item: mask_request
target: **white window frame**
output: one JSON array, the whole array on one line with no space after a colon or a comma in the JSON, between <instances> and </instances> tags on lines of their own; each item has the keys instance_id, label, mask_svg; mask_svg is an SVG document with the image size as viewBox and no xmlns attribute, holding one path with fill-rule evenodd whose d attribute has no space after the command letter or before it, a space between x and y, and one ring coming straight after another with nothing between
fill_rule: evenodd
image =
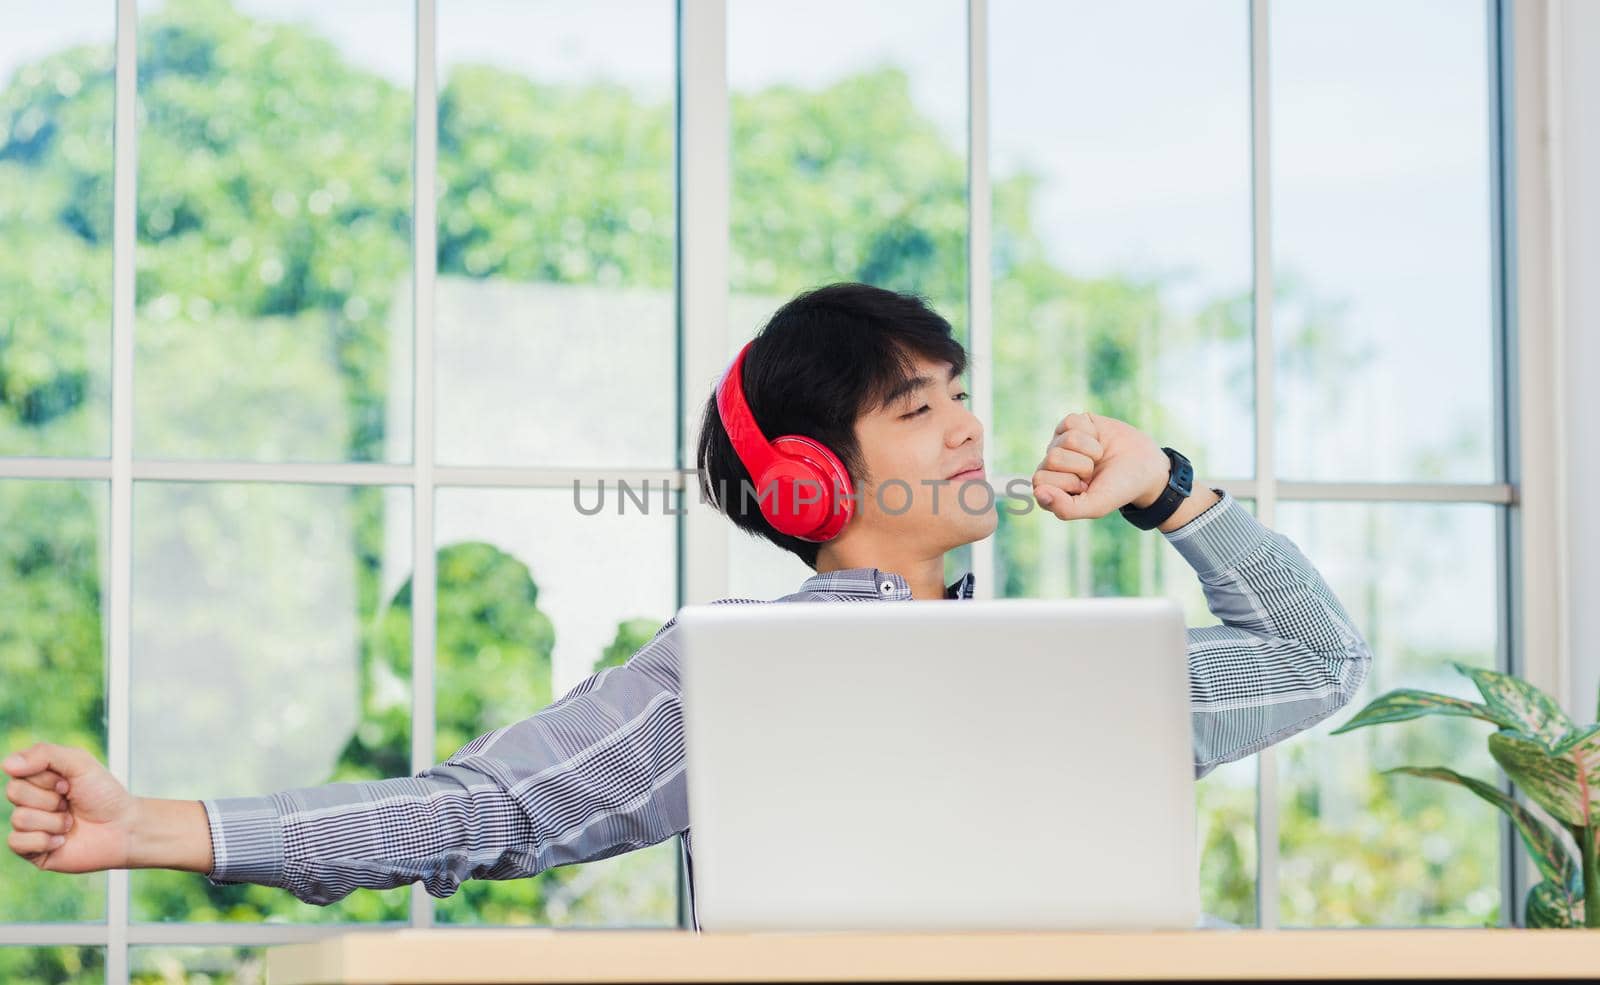
<instances>
[{"instance_id":1,"label":"white window frame","mask_svg":"<svg viewBox=\"0 0 1600 985\"><path fill-rule=\"evenodd\" d=\"M1480 484L1285 482L1274 478L1270 133L1267 51L1270 0L1250 4L1257 478L1214 478L1237 496L1255 500L1257 516L1270 527L1280 501L1473 502L1503 506L1499 527L1501 628L1496 662L1549 689L1571 707L1566 639L1566 567L1548 561L1560 555L1559 479L1564 473L1555 382L1559 376L1550 273L1557 261L1551 203L1551 161L1544 134L1550 106L1559 101L1560 74L1548 70L1551 18L1547 0L1485 0L1493 36L1513 39L1496 63L1495 166L1503 181L1494 227L1504 249L1496 266L1496 372L1509 403L1496 394L1496 466L1506 481ZM0 458L0 478L85 479L110 483L109 634L107 766L126 782L130 764L131 525L133 482L152 480L396 485L413 495L413 769L434 763L434 490L443 487L568 488L573 480L594 478L569 469L444 467L434 464L433 322L435 276L436 0L416 0L414 240L414 449L411 463L283 464L133 460L132 437L136 143L134 116L137 0L116 0L111 451L109 458ZM730 175L726 0L678 0L677 160L678 468L622 470L624 478L666 481L683 492L686 511L679 522L678 605L729 595L729 524L699 501L693 470L697 403L722 372L727 358ZM130 946L268 946L390 925L143 924L129 922L128 870L109 871L106 922L87 924L0 924L0 944L105 946L109 985L126 985ZM988 55L988 0L968 0L969 319L975 413L993 422ZM1258 755L1258 917L1263 929L1277 926L1277 762L1270 748ZM1503 826L1503 921L1529 882L1512 833ZM972 546L979 596L993 597L995 566L993 537ZM433 927L433 898L413 884L410 926ZM685 918L680 865L680 924Z\"/></svg>"}]
</instances>

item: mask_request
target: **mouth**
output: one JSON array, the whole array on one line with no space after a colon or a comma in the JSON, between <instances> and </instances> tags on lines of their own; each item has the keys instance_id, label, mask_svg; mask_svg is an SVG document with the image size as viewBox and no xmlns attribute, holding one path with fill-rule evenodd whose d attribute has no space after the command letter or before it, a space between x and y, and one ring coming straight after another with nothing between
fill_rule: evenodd
<instances>
[{"instance_id":1,"label":"mouth","mask_svg":"<svg viewBox=\"0 0 1600 985\"><path fill-rule=\"evenodd\" d=\"M970 465L962 471L956 473L948 477L948 481L963 482L984 479L986 474L984 468L980 462L976 465Z\"/></svg>"}]
</instances>

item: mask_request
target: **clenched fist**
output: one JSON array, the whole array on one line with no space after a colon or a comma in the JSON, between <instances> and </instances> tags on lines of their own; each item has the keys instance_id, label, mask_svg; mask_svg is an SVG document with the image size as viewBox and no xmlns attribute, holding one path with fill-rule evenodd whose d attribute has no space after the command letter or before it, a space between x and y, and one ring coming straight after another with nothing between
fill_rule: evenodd
<instances>
[{"instance_id":1,"label":"clenched fist","mask_svg":"<svg viewBox=\"0 0 1600 985\"><path fill-rule=\"evenodd\" d=\"M1041 463L1032 478L1034 496L1041 506L1062 520L1100 518L1130 503L1141 509L1158 499L1167 484L1171 463L1155 441L1131 425L1111 417L1086 412L1069 414L1058 424Z\"/></svg>"},{"instance_id":2,"label":"clenched fist","mask_svg":"<svg viewBox=\"0 0 1600 985\"><path fill-rule=\"evenodd\" d=\"M0 763L8 777L6 796L14 806L8 843L11 850L43 871L81 873L127 867L137 801L93 755L80 748L39 742L12 755Z\"/></svg>"}]
</instances>

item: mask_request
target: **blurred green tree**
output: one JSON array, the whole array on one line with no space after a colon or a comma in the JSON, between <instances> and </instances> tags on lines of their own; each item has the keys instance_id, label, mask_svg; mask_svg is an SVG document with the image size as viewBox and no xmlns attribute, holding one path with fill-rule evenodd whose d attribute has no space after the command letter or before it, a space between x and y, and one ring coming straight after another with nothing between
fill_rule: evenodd
<instances>
[{"instance_id":1,"label":"blurred green tree","mask_svg":"<svg viewBox=\"0 0 1600 985\"><path fill-rule=\"evenodd\" d=\"M155 384L138 399L139 449L198 456L283 457L273 420L218 420L204 412L224 386L292 394L312 374L325 373L343 410L318 457L360 462L385 459L392 304L410 273L411 94L352 63L309 29L250 19L223 0L173 0L140 23L140 189L137 207L138 360ZM440 90L438 268L446 276L672 289L675 253L671 191L672 107L609 84L546 84L488 65L454 69ZM812 91L783 86L733 96L733 291L780 296L808 285L818 269L926 295L965 333L967 213L964 158L912 104L905 73L885 67ZM0 92L0 454L102 454L106 451L110 261L110 52L104 45L64 50L18 72ZM11 747L41 737L104 752L102 569L105 497L86 484L0 482L0 604L23 617L0 625L0 679L57 682L47 701L16 687L0 698L0 734ZM1014 419L1050 423L1060 416L1058 381L1069 372L1084 379L1092 406L1159 434L1168 426L1150 383L1144 337L1162 318L1161 284L1129 278L1078 278L1052 265L1032 221L1040 178L1019 173L994 186L996 363L1006 366ZM553 629L525 564L484 543L439 550L438 757L549 702ZM332 774L306 784L409 773L410 586L380 597L385 511L379 489L349 491L361 614L362 715ZM615 908L672 919L671 887L660 882L671 845L513 883L470 883L440 905L442 919L516 923L604 917ZM150 873L137 887L140 911L160 920L308 919L302 904L266 887L214 887L182 873ZM1248 792L1219 799L1205 835L1209 906L1239 920L1253 913L1253 832ZM104 909L85 881L40 875L0 859L0 919L91 919ZM1096 525L1091 540L1092 594L1135 594L1151 590L1145 544L1127 524ZM1024 536L1002 542L1005 594L1034 594L1044 541ZM1218 298L1194 323L1222 343L1249 344L1249 297ZM0 952L0 979L66 981L66 950ZM404 919L406 890L354 895L331 909L336 919ZM619 664L652 636L665 612L625 619L595 668ZM1454 884L1392 886L1416 896L1409 911L1444 921L1463 917ZM998 455L1027 461L1041 454L1049 431L1015 428L990 436ZM1387 879L1392 855L1369 843L1338 846ZM1339 356L1335 324L1305 339L1323 365ZM1315 829L1315 805L1291 804L1284 837ZM1392 819L1395 803L1376 786L1360 809ZM1063 337L1083 356L1068 364ZM263 354L241 368L241 350Z\"/></svg>"}]
</instances>

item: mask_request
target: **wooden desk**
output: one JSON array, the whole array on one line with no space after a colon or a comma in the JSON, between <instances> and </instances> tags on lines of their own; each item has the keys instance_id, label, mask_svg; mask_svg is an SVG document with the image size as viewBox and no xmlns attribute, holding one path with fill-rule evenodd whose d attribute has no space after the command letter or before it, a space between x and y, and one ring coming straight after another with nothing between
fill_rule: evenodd
<instances>
[{"instance_id":1,"label":"wooden desk","mask_svg":"<svg viewBox=\"0 0 1600 985\"><path fill-rule=\"evenodd\" d=\"M436 929L348 932L319 942L272 947L267 960L269 985L424 985L428 983L526 983L1092 981L1324 981L1390 979L1600 979L1600 931L1448 930L1201 931L1146 933L839 934L835 933L696 934L683 931L569 931L538 929Z\"/></svg>"}]
</instances>

